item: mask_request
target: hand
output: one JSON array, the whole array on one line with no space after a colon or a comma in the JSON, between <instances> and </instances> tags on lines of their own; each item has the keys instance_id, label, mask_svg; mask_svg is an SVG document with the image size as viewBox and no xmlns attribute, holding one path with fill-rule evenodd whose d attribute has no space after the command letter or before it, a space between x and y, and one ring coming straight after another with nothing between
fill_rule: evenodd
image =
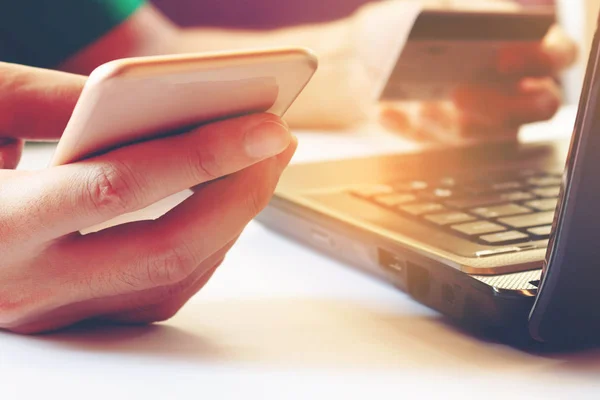
<instances>
[{"instance_id":1,"label":"hand","mask_svg":"<svg viewBox=\"0 0 600 400\"><path fill-rule=\"evenodd\" d=\"M22 67L17 65L0 62L0 169L14 169L19 163L23 149L24 139L39 140L58 140L68 121L85 82L85 78L81 76L40 69Z\"/></svg>"},{"instance_id":2,"label":"hand","mask_svg":"<svg viewBox=\"0 0 600 400\"><path fill-rule=\"evenodd\" d=\"M371 118L380 120L382 124L390 130L403 133L420 140L450 142L460 142L466 138L490 140L496 138L516 137L520 126L526 123L549 119L555 114L561 103L561 93L554 77L574 62L577 51L576 46L559 27L554 26L541 45L516 45L501 49L497 63L497 72L505 77L503 85L476 86L459 88L451 101L428 103L393 103L381 104ZM356 14L354 31L359 32L355 41L355 57L360 60L369 79L363 77L362 81L375 82L382 79L378 71L380 65L385 65L387 54L372 50L379 48L388 49L396 47L397 21L407 3L397 1L365 6ZM465 1L453 0L451 7L507 10L519 7L509 2L484 0L478 1ZM439 0L428 0L427 5L440 7ZM363 84L363 98L368 98L368 84ZM379 47L373 47L373 43L381 43ZM363 110L368 105L363 103Z\"/></svg>"},{"instance_id":3,"label":"hand","mask_svg":"<svg viewBox=\"0 0 600 400\"><path fill-rule=\"evenodd\" d=\"M515 138L522 124L551 119L561 105L561 91L553 76L572 64L576 57L576 48L559 27L554 27L550 32L541 46L534 47L525 45L506 48L501 51L498 61L498 72L506 77L506 83L501 86L480 86L464 87L457 90L452 102L426 103L417 105L383 104L381 108L381 120L388 129L409 134L419 140L449 142L466 140L486 140Z\"/></svg>"},{"instance_id":4,"label":"hand","mask_svg":"<svg viewBox=\"0 0 600 400\"><path fill-rule=\"evenodd\" d=\"M246 225L268 202L280 175L295 150L296 142L280 119L270 114L259 114L210 124L183 134L127 146L88 160L38 171L0 170L0 250L3 262L0 268L0 328L25 333L53 330L84 320L95 320L123 323L146 323L168 319L208 281ZM27 92L29 97L56 109L56 124L50 123L46 133L44 124L0 114L0 131L21 141L20 134L37 138L56 135L67 119L81 85L79 77L2 64L0 71L10 70L12 82L2 81L0 88L12 90L13 96L3 90L0 99L0 111L6 108L12 96L16 104L20 94ZM159 219L121 225L87 235L79 235L78 231L126 213L141 209L161 199L191 187L197 188L192 196ZM18 109L22 116L29 116L36 104L32 99L31 108ZM63 79L51 85L47 79L52 76Z\"/></svg>"}]
</instances>

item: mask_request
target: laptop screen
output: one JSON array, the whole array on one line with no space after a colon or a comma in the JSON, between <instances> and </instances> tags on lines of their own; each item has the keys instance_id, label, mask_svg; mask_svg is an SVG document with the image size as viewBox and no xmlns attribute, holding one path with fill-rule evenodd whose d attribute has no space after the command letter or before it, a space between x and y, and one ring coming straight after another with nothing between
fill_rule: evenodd
<instances>
[{"instance_id":1,"label":"laptop screen","mask_svg":"<svg viewBox=\"0 0 600 400\"><path fill-rule=\"evenodd\" d=\"M600 280L600 81L600 36L596 31L589 59L575 127L567 160L558 204L538 295L530 317L530 331L533 337L541 341L559 342L600 338L600 291L598 287Z\"/></svg>"}]
</instances>

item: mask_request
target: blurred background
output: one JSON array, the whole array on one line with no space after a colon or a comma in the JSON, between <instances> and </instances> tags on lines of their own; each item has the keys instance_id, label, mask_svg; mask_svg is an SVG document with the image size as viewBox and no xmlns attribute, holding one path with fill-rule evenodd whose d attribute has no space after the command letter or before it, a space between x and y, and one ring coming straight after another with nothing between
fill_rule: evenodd
<instances>
[{"instance_id":1,"label":"blurred background","mask_svg":"<svg viewBox=\"0 0 600 400\"><path fill-rule=\"evenodd\" d=\"M196 0L150 0L177 24L184 26L204 26L258 29L270 29L282 26L320 22L339 18L350 14L365 3L383 0L308 0L292 1L270 0L204 0L200 2ZM558 14L559 20L566 30L580 45L581 55L576 66L566 73L563 79L566 103L572 104L578 101L590 44L600 6L600 0L512 0L526 7L554 7Z\"/></svg>"},{"instance_id":2,"label":"blurred background","mask_svg":"<svg viewBox=\"0 0 600 400\"><path fill-rule=\"evenodd\" d=\"M310 0L292 1L270 0L204 0L200 2L196 0L152 0L162 11L180 25L187 26L201 25L206 26L224 26L228 27L265 29L288 25L325 21L342 17L350 14L360 6L366 3L379 0ZM526 6L554 6L554 0L514 0ZM571 3L576 3L580 0L567 0Z\"/></svg>"},{"instance_id":3,"label":"blurred background","mask_svg":"<svg viewBox=\"0 0 600 400\"><path fill-rule=\"evenodd\" d=\"M600 6L600 0L555 0L555 5L559 18L561 24L569 35L579 44L580 50L580 56L577 63L571 70L567 71L563 79L563 84L566 102L572 104L577 102L580 94L588 56L594 32L596 28Z\"/></svg>"}]
</instances>

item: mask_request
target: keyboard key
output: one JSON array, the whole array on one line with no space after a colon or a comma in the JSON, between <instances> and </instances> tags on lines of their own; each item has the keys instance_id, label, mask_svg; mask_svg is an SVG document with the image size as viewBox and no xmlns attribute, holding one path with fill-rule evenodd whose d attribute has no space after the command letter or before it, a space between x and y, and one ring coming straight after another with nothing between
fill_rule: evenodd
<instances>
[{"instance_id":1,"label":"keyboard key","mask_svg":"<svg viewBox=\"0 0 600 400\"><path fill-rule=\"evenodd\" d=\"M494 183L491 185L491 189L495 191L502 191L517 190L522 188L523 187L522 183L515 181L508 181L504 182L500 182Z\"/></svg>"},{"instance_id":2,"label":"keyboard key","mask_svg":"<svg viewBox=\"0 0 600 400\"><path fill-rule=\"evenodd\" d=\"M547 186L560 186L563 180L559 177L553 176L543 176L541 177L534 177L527 179L527 183L532 186L542 187Z\"/></svg>"},{"instance_id":3,"label":"keyboard key","mask_svg":"<svg viewBox=\"0 0 600 400\"><path fill-rule=\"evenodd\" d=\"M452 229L462 233L470 236L486 234L503 231L507 229L500 225L491 222L485 221L477 221L479 222L467 223L468 224L455 225L451 227Z\"/></svg>"},{"instance_id":4,"label":"keyboard key","mask_svg":"<svg viewBox=\"0 0 600 400\"><path fill-rule=\"evenodd\" d=\"M524 241L529 239L528 235L517 231L508 231L487 235L481 236L480 239L487 243L492 244L501 244L509 242Z\"/></svg>"},{"instance_id":5,"label":"keyboard key","mask_svg":"<svg viewBox=\"0 0 600 400\"><path fill-rule=\"evenodd\" d=\"M351 193L357 196L367 198L379 195L394 193L394 189L388 185L366 185L363 187L356 188L352 190L351 189Z\"/></svg>"},{"instance_id":6,"label":"keyboard key","mask_svg":"<svg viewBox=\"0 0 600 400\"><path fill-rule=\"evenodd\" d=\"M541 212L537 213L529 214L526 215L506 218L502 218L498 220L500 223L504 224L513 228L526 228L544 225L552 224L554 217L554 212Z\"/></svg>"},{"instance_id":7,"label":"keyboard key","mask_svg":"<svg viewBox=\"0 0 600 400\"><path fill-rule=\"evenodd\" d=\"M526 206L533 208L539 211L554 211L556 208L558 200L556 199L539 199L541 200L536 200L525 203Z\"/></svg>"},{"instance_id":8,"label":"keyboard key","mask_svg":"<svg viewBox=\"0 0 600 400\"><path fill-rule=\"evenodd\" d=\"M482 207L509 202L531 200L535 198L531 193L523 192L507 192L505 193L499 193L482 196L462 198L449 200L445 204L451 207L460 209Z\"/></svg>"},{"instance_id":9,"label":"keyboard key","mask_svg":"<svg viewBox=\"0 0 600 400\"><path fill-rule=\"evenodd\" d=\"M517 174L518 175L522 177L527 177L539 175L541 174L541 171L537 170L530 169L526 169L524 170L520 170L516 172Z\"/></svg>"},{"instance_id":10,"label":"keyboard key","mask_svg":"<svg viewBox=\"0 0 600 400\"><path fill-rule=\"evenodd\" d=\"M470 183L466 185L465 184L464 191L467 193L471 195L483 195L490 192L491 191L490 186L489 184L485 183Z\"/></svg>"},{"instance_id":11,"label":"keyboard key","mask_svg":"<svg viewBox=\"0 0 600 400\"><path fill-rule=\"evenodd\" d=\"M375 202L381 205L388 207L396 207L400 205L412 202L416 200L416 196L412 194L400 193L395 193L393 194L384 195L380 196L376 196L374 199Z\"/></svg>"},{"instance_id":12,"label":"keyboard key","mask_svg":"<svg viewBox=\"0 0 600 400\"><path fill-rule=\"evenodd\" d=\"M457 212L447 213L429 215L424 218L429 221L439 225L447 225L456 224L464 222L474 221L476 218L468 214Z\"/></svg>"},{"instance_id":13,"label":"keyboard key","mask_svg":"<svg viewBox=\"0 0 600 400\"><path fill-rule=\"evenodd\" d=\"M549 237L550 233L551 233L552 225L548 225L544 226L535 228L531 228L527 230L528 232L529 233L538 237L545 237L545 238Z\"/></svg>"},{"instance_id":14,"label":"keyboard key","mask_svg":"<svg viewBox=\"0 0 600 400\"><path fill-rule=\"evenodd\" d=\"M537 196L549 198L554 198L559 196L560 192L560 186L555 186L553 187L541 188L533 190L532 189L532 193L536 194Z\"/></svg>"},{"instance_id":15,"label":"keyboard key","mask_svg":"<svg viewBox=\"0 0 600 400\"><path fill-rule=\"evenodd\" d=\"M464 190L470 194L479 195L495 192L509 191L513 190L518 190L523 188L523 184L517 181L497 181L499 182L487 183L480 183L470 184L466 186Z\"/></svg>"},{"instance_id":16,"label":"keyboard key","mask_svg":"<svg viewBox=\"0 0 600 400\"><path fill-rule=\"evenodd\" d=\"M500 195L504 200L514 202L519 201L523 201L533 199L534 197L531 193L525 192L523 192L519 191L521 192L516 192L504 193Z\"/></svg>"},{"instance_id":17,"label":"keyboard key","mask_svg":"<svg viewBox=\"0 0 600 400\"><path fill-rule=\"evenodd\" d=\"M457 182L456 179L449 177L445 177L447 178L442 178L438 183L439 186L449 188L457 186Z\"/></svg>"},{"instance_id":18,"label":"keyboard key","mask_svg":"<svg viewBox=\"0 0 600 400\"><path fill-rule=\"evenodd\" d=\"M433 188L433 189L419 193L422 197L427 198L433 200L446 199L454 197L458 194L456 191L451 188Z\"/></svg>"},{"instance_id":19,"label":"keyboard key","mask_svg":"<svg viewBox=\"0 0 600 400\"><path fill-rule=\"evenodd\" d=\"M493 194L495 195L478 196L462 198L457 199L448 201L445 204L451 207L461 209L492 205L501 203L505 202L499 195Z\"/></svg>"},{"instance_id":20,"label":"keyboard key","mask_svg":"<svg viewBox=\"0 0 600 400\"><path fill-rule=\"evenodd\" d=\"M427 182L421 181L408 181L406 182L401 182L393 185L395 190L397 191L404 192L409 192L413 191L424 190L428 188L429 186Z\"/></svg>"},{"instance_id":21,"label":"keyboard key","mask_svg":"<svg viewBox=\"0 0 600 400\"><path fill-rule=\"evenodd\" d=\"M528 208L514 204L506 204L504 205L488 207L483 207L472 209L471 212L484 218L496 218L508 216L529 213L533 211Z\"/></svg>"},{"instance_id":22,"label":"keyboard key","mask_svg":"<svg viewBox=\"0 0 600 400\"><path fill-rule=\"evenodd\" d=\"M401 210L413 215L417 216L427 214L446 211L447 209L442 205L438 203L423 203L419 204L416 204L404 206L401 207Z\"/></svg>"}]
</instances>

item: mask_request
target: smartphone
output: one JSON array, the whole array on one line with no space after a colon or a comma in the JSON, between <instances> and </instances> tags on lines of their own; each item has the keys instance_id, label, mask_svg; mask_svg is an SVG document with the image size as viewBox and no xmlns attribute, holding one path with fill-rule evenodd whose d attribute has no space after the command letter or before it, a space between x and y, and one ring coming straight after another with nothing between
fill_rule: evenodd
<instances>
[{"instance_id":1,"label":"smartphone","mask_svg":"<svg viewBox=\"0 0 600 400\"><path fill-rule=\"evenodd\" d=\"M282 116L306 86L317 69L317 58L310 50L302 48L286 48L250 51L133 58L113 61L99 67L90 75L54 154L51 165L67 164L99 154L124 145L184 131L193 127L223 119L255 113L266 112ZM99 225L81 230L82 235L125 223L158 218L189 196L192 192L188 190L169 197L145 209L123 215Z\"/></svg>"},{"instance_id":2,"label":"smartphone","mask_svg":"<svg viewBox=\"0 0 600 400\"><path fill-rule=\"evenodd\" d=\"M253 113L267 112L282 116L307 84L317 68L317 59L310 50L302 48L285 48L264 50L134 58L112 61L97 68L89 77L66 128L59 142L51 164L56 165L69 163L101 153L117 147L222 119Z\"/></svg>"},{"instance_id":3,"label":"smartphone","mask_svg":"<svg viewBox=\"0 0 600 400\"><path fill-rule=\"evenodd\" d=\"M428 101L446 100L450 98L458 86L471 85L501 84L505 78L497 72L497 63L500 51L515 45L535 45L540 44L556 20L554 12L545 8L524 11L475 11L424 9L417 18L395 65L384 82L384 86L376 91L376 96L383 101L405 101L409 100Z\"/></svg>"}]
</instances>

